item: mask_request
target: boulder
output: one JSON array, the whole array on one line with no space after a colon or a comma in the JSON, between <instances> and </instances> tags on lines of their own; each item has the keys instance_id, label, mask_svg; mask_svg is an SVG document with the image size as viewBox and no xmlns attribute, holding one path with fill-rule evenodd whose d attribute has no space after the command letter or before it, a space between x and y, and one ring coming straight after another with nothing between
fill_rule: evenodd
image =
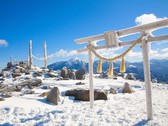
<instances>
[{"instance_id":1,"label":"boulder","mask_svg":"<svg viewBox=\"0 0 168 126\"><path fill-rule=\"evenodd\" d=\"M136 79L133 75L128 73L126 76L126 79L131 80L136 80Z\"/></svg>"},{"instance_id":2,"label":"boulder","mask_svg":"<svg viewBox=\"0 0 168 126\"><path fill-rule=\"evenodd\" d=\"M89 94L89 90L81 89L75 89L71 90L68 90L65 92L65 96L74 96L75 98L75 100L88 101L90 100ZM108 95L107 91L103 90L105 91L98 90L94 90L94 100L107 100L107 95Z\"/></svg>"},{"instance_id":3,"label":"boulder","mask_svg":"<svg viewBox=\"0 0 168 126\"><path fill-rule=\"evenodd\" d=\"M41 85L42 84L42 80L40 79L29 79L31 80L24 81L19 84L19 85L24 86L30 86L28 85L32 86L36 86L36 87Z\"/></svg>"},{"instance_id":4,"label":"boulder","mask_svg":"<svg viewBox=\"0 0 168 126\"><path fill-rule=\"evenodd\" d=\"M123 93L132 93L133 91L129 83L125 82L124 85L122 92Z\"/></svg>"},{"instance_id":5,"label":"boulder","mask_svg":"<svg viewBox=\"0 0 168 126\"><path fill-rule=\"evenodd\" d=\"M0 98L0 101L5 101L5 99L4 98Z\"/></svg>"},{"instance_id":6,"label":"boulder","mask_svg":"<svg viewBox=\"0 0 168 126\"><path fill-rule=\"evenodd\" d=\"M57 105L58 105L58 103L60 99L59 97L60 93L58 87L55 87L51 89L46 99L46 101L53 103Z\"/></svg>"},{"instance_id":7,"label":"boulder","mask_svg":"<svg viewBox=\"0 0 168 126\"><path fill-rule=\"evenodd\" d=\"M61 77L66 78L67 78L68 71L66 67L64 67L61 71Z\"/></svg>"},{"instance_id":8,"label":"boulder","mask_svg":"<svg viewBox=\"0 0 168 126\"><path fill-rule=\"evenodd\" d=\"M116 90L114 88L110 88L110 93L112 94L116 94Z\"/></svg>"},{"instance_id":9,"label":"boulder","mask_svg":"<svg viewBox=\"0 0 168 126\"><path fill-rule=\"evenodd\" d=\"M12 73L12 77L15 78L22 75L20 74L22 73Z\"/></svg>"},{"instance_id":10,"label":"boulder","mask_svg":"<svg viewBox=\"0 0 168 126\"><path fill-rule=\"evenodd\" d=\"M85 79L85 75L86 73L85 69L81 68L80 70L76 71L75 76L76 74L76 79L81 80Z\"/></svg>"}]
</instances>

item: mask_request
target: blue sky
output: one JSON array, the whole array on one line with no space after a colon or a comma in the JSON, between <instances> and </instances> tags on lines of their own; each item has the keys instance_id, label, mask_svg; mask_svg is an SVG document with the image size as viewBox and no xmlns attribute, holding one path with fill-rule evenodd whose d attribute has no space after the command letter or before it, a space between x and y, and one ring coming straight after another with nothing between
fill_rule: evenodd
<instances>
[{"instance_id":1,"label":"blue sky","mask_svg":"<svg viewBox=\"0 0 168 126\"><path fill-rule=\"evenodd\" d=\"M135 21L137 17L141 17L139 20L141 24L145 13L151 18L164 18L168 17L168 8L167 10L168 0L119 0L121 1L116 0L0 0L0 68L4 67L9 60L10 56L17 60L27 60L28 54L28 46L29 40L33 40L33 54L40 59L43 55L43 45L45 40L47 44L47 52L49 57L48 64L58 61L63 60L68 60L69 58L76 57L83 58L84 60L88 59L86 54L77 54L75 50L82 48L87 45L79 45L74 42L74 40L80 38L104 33L105 31L118 30L130 27L137 25ZM164 58L168 58L168 42L164 41L161 45L160 43L155 43L151 45L152 53L154 58L156 58L162 54ZM137 61L141 60L141 51L139 47L135 47L135 49L128 55L131 56L126 59L130 61L136 61L134 56L139 56L139 59L136 59ZM116 55L123 51L125 47L117 50L108 50L104 55L110 54L110 56ZM39 66L43 66L43 61L38 60L34 58L33 60L33 64ZM155 35L164 34L168 34L168 29L164 29L155 33Z\"/></svg>"}]
</instances>

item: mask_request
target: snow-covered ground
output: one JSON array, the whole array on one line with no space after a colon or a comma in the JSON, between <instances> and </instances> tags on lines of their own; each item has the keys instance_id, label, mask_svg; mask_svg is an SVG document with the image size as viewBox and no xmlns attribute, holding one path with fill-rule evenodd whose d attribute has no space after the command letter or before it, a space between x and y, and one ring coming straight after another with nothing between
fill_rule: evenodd
<instances>
[{"instance_id":1,"label":"snow-covered ground","mask_svg":"<svg viewBox=\"0 0 168 126\"><path fill-rule=\"evenodd\" d=\"M133 126L131 125L138 126L146 125L153 126L168 126L168 85L164 84L152 84L152 88L153 94L152 98L153 100L153 113L154 119L151 121L147 121L146 100L144 82L126 80L122 78L118 77L118 80L110 79L104 79L94 78L94 89L110 89L110 87L117 89L123 87L124 82L128 82L132 87L135 92L131 94L122 94L119 89L117 94L108 94L108 100L98 100L94 102L94 108L93 110L89 108L91 102L76 101L71 97L63 96L64 92L69 89L80 88L89 88L88 79L80 81L81 80L63 80L57 81L53 79L46 79L41 81L43 81L42 85L49 85L53 87L56 86L58 87L61 93L61 100L59 105L54 105L50 103L46 102L45 98L38 97L40 93L47 91L39 87L34 88L35 94L20 96L16 92L13 97L4 99L6 101L0 101L0 125L9 126L13 125L20 126L34 126L32 125L41 126ZM87 85L74 85L78 82L83 82ZM6 83L10 83L12 86L13 82L10 80L6 80Z\"/></svg>"}]
</instances>

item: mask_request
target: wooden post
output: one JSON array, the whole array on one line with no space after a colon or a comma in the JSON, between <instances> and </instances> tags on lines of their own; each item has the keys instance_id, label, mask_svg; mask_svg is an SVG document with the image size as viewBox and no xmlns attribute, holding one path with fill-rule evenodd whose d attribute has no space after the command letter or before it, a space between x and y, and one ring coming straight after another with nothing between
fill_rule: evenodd
<instances>
[{"instance_id":1,"label":"wooden post","mask_svg":"<svg viewBox=\"0 0 168 126\"><path fill-rule=\"evenodd\" d=\"M147 116L148 120L152 120L153 119L152 104L152 93L151 84L150 69L149 54L149 46L145 39L143 39L142 42L143 58L144 73L144 77L146 90L146 96L147 112Z\"/></svg>"},{"instance_id":2,"label":"wooden post","mask_svg":"<svg viewBox=\"0 0 168 126\"><path fill-rule=\"evenodd\" d=\"M32 40L30 40L29 45L29 68L32 69Z\"/></svg>"},{"instance_id":3,"label":"wooden post","mask_svg":"<svg viewBox=\"0 0 168 126\"><path fill-rule=\"evenodd\" d=\"M89 62L89 81L90 89L89 93L90 95L90 108L93 109L94 103L94 93L93 80L93 54L91 50L89 49L88 48Z\"/></svg>"},{"instance_id":4,"label":"wooden post","mask_svg":"<svg viewBox=\"0 0 168 126\"><path fill-rule=\"evenodd\" d=\"M44 69L47 69L47 50L46 47L47 49L46 42L44 42L44 43Z\"/></svg>"},{"instance_id":5,"label":"wooden post","mask_svg":"<svg viewBox=\"0 0 168 126\"><path fill-rule=\"evenodd\" d=\"M10 60L11 64L13 64L12 60L12 56L10 56Z\"/></svg>"}]
</instances>

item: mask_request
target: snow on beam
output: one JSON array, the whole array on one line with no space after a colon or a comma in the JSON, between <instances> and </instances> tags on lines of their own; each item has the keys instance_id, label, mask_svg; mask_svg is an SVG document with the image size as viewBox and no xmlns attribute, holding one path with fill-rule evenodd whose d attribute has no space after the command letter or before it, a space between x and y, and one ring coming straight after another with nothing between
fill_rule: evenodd
<instances>
[{"instance_id":1,"label":"snow on beam","mask_svg":"<svg viewBox=\"0 0 168 126\"><path fill-rule=\"evenodd\" d=\"M163 35L165 36L150 37L148 38L147 42L152 42L164 40L168 40L168 35ZM132 41L124 42L119 42L119 46L124 46L133 44L136 40L130 40ZM105 45L103 46L98 46L94 47L95 50L107 48L106 46ZM87 48L82 48L84 49L79 49L78 52L82 52L87 51ZM115 46L110 46L108 48L112 48Z\"/></svg>"},{"instance_id":2,"label":"snow on beam","mask_svg":"<svg viewBox=\"0 0 168 126\"><path fill-rule=\"evenodd\" d=\"M121 30L116 31L119 37L127 36L128 35L133 34L144 31L151 30L156 30L160 28L166 27L167 26L168 28L168 19L163 19L165 20L162 20L154 22L148 24L140 25L133 27ZM78 44L81 44L94 41L100 40L104 40L104 34L98 34L100 35L91 36L79 39L77 39L74 41Z\"/></svg>"}]
</instances>

